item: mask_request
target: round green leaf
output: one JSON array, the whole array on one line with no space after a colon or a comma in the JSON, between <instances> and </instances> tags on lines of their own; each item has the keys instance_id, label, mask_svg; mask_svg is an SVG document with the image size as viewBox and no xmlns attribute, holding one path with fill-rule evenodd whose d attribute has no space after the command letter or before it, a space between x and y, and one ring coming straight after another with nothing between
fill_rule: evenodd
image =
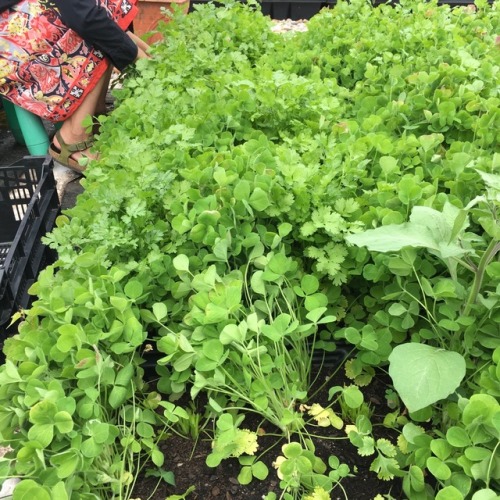
<instances>
[{"instance_id":1,"label":"round green leaf","mask_svg":"<svg viewBox=\"0 0 500 500\"><path fill-rule=\"evenodd\" d=\"M235 186L233 192L234 195L237 200L248 200L248 199L250 195L250 188L251 190L250 183L246 180L240 180Z\"/></svg>"},{"instance_id":2,"label":"round green leaf","mask_svg":"<svg viewBox=\"0 0 500 500\"><path fill-rule=\"evenodd\" d=\"M62 433L68 433L72 431L73 427L73 421L71 416L68 412L64 411L59 411L54 417L54 423L58 431Z\"/></svg>"},{"instance_id":3,"label":"round green leaf","mask_svg":"<svg viewBox=\"0 0 500 500\"><path fill-rule=\"evenodd\" d=\"M453 446L458 448L462 448L467 446L471 444L470 439L465 429L460 427L454 426L449 428L446 434L446 438L449 444Z\"/></svg>"},{"instance_id":4,"label":"round green leaf","mask_svg":"<svg viewBox=\"0 0 500 500\"><path fill-rule=\"evenodd\" d=\"M260 480L265 480L269 473L268 467L261 461L258 461L252 465L252 472L253 476Z\"/></svg>"},{"instance_id":5,"label":"round green leaf","mask_svg":"<svg viewBox=\"0 0 500 500\"><path fill-rule=\"evenodd\" d=\"M131 299L136 299L142 295L143 293L143 285L137 280L132 280L128 282L127 283L124 288L125 294Z\"/></svg>"},{"instance_id":6,"label":"round green leaf","mask_svg":"<svg viewBox=\"0 0 500 500\"><path fill-rule=\"evenodd\" d=\"M247 485L251 482L253 477L252 473L252 469L251 466L245 466L243 467L242 467L238 476L238 482L242 485Z\"/></svg>"},{"instance_id":7,"label":"round green leaf","mask_svg":"<svg viewBox=\"0 0 500 500\"><path fill-rule=\"evenodd\" d=\"M145 422L138 422L136 426L136 430L138 435L143 438L150 438L154 436L155 432L154 433L154 428L149 424Z\"/></svg>"},{"instance_id":8,"label":"round green leaf","mask_svg":"<svg viewBox=\"0 0 500 500\"><path fill-rule=\"evenodd\" d=\"M346 404L351 408L359 408L362 404L364 399L363 394L357 386L352 385L343 389L343 398Z\"/></svg>"},{"instance_id":9,"label":"round green leaf","mask_svg":"<svg viewBox=\"0 0 500 500\"><path fill-rule=\"evenodd\" d=\"M92 436L97 444L102 444L106 442L108 438L109 434L109 424L101 422L95 422L90 425L90 432Z\"/></svg>"},{"instance_id":10,"label":"round green leaf","mask_svg":"<svg viewBox=\"0 0 500 500\"><path fill-rule=\"evenodd\" d=\"M301 281L301 288L303 292L307 295L310 295L316 292L319 288L319 280L313 275L304 275Z\"/></svg>"},{"instance_id":11,"label":"round green leaf","mask_svg":"<svg viewBox=\"0 0 500 500\"><path fill-rule=\"evenodd\" d=\"M219 336L219 340L223 345L227 345L233 342L239 342L243 341L244 337L240 329L237 325L233 324L229 324L224 327Z\"/></svg>"},{"instance_id":12,"label":"round green leaf","mask_svg":"<svg viewBox=\"0 0 500 500\"><path fill-rule=\"evenodd\" d=\"M489 489L482 489L474 493L471 500L498 500L498 496L493 490Z\"/></svg>"},{"instance_id":13,"label":"round green leaf","mask_svg":"<svg viewBox=\"0 0 500 500\"><path fill-rule=\"evenodd\" d=\"M58 482L58 483L51 488L51 496L52 500L69 500L68 494L66 490L65 483L61 481Z\"/></svg>"},{"instance_id":14,"label":"round green leaf","mask_svg":"<svg viewBox=\"0 0 500 500\"><path fill-rule=\"evenodd\" d=\"M446 487L439 491L436 496L434 500L463 500L464 498L462 494L458 489L453 486L446 486Z\"/></svg>"},{"instance_id":15,"label":"round green leaf","mask_svg":"<svg viewBox=\"0 0 500 500\"><path fill-rule=\"evenodd\" d=\"M82 458L79 451L73 448L58 454L54 455L50 458L50 462L57 470L57 474L58 478L62 479L66 478L70 476L81 466L82 462Z\"/></svg>"},{"instance_id":16,"label":"round green leaf","mask_svg":"<svg viewBox=\"0 0 500 500\"><path fill-rule=\"evenodd\" d=\"M301 455L303 450L300 444L296 442L292 442L287 444L283 445L282 450L286 458L295 458Z\"/></svg>"},{"instance_id":17,"label":"round green leaf","mask_svg":"<svg viewBox=\"0 0 500 500\"><path fill-rule=\"evenodd\" d=\"M210 453L206 458L205 462L208 467L212 467L213 468L218 467L224 457L220 454L214 453Z\"/></svg>"},{"instance_id":18,"label":"round green leaf","mask_svg":"<svg viewBox=\"0 0 500 500\"><path fill-rule=\"evenodd\" d=\"M13 500L52 500L49 493L42 486L38 484L34 481L30 479L25 479L20 482L15 488L13 494Z\"/></svg>"},{"instance_id":19,"label":"round green leaf","mask_svg":"<svg viewBox=\"0 0 500 500\"><path fill-rule=\"evenodd\" d=\"M182 254L176 256L173 260L173 264L175 269L179 271L185 271L185 272L189 271L189 259L186 255Z\"/></svg>"},{"instance_id":20,"label":"round green leaf","mask_svg":"<svg viewBox=\"0 0 500 500\"><path fill-rule=\"evenodd\" d=\"M153 309L153 313L157 321L161 321L167 317L168 313L168 309L166 305L164 303L160 302L161 303L157 303L153 304L152 309Z\"/></svg>"},{"instance_id":21,"label":"round green leaf","mask_svg":"<svg viewBox=\"0 0 500 500\"><path fill-rule=\"evenodd\" d=\"M29 419L31 423L38 424L48 424L52 425L54 416L57 412L57 408L55 404L50 401L45 400L37 403L32 407L29 413Z\"/></svg>"},{"instance_id":22,"label":"round green leaf","mask_svg":"<svg viewBox=\"0 0 500 500\"><path fill-rule=\"evenodd\" d=\"M437 479L445 481L445 480L449 479L451 475L451 471L449 467L443 462L439 459L435 457L428 457L426 464L428 469Z\"/></svg>"},{"instance_id":23,"label":"round green leaf","mask_svg":"<svg viewBox=\"0 0 500 500\"><path fill-rule=\"evenodd\" d=\"M53 424L35 424L29 429L28 434L28 438L32 441L36 441L44 448L48 447L48 445L52 442L54 435L54 428Z\"/></svg>"},{"instance_id":24,"label":"round green leaf","mask_svg":"<svg viewBox=\"0 0 500 500\"><path fill-rule=\"evenodd\" d=\"M114 409L118 408L127 398L129 394L129 389L125 387L121 386L115 385L112 389L110 394L108 400L109 405Z\"/></svg>"},{"instance_id":25,"label":"round green leaf","mask_svg":"<svg viewBox=\"0 0 500 500\"><path fill-rule=\"evenodd\" d=\"M223 345L220 340L216 339L211 339L204 342L202 349L203 354L209 359L213 361L219 362L222 357L224 353L224 349Z\"/></svg>"},{"instance_id":26,"label":"round green leaf","mask_svg":"<svg viewBox=\"0 0 500 500\"><path fill-rule=\"evenodd\" d=\"M452 452L452 448L448 442L444 439L433 439L430 444L431 451L441 460L445 460L449 457Z\"/></svg>"},{"instance_id":27,"label":"round green leaf","mask_svg":"<svg viewBox=\"0 0 500 500\"><path fill-rule=\"evenodd\" d=\"M422 470L419 466L412 465L409 470L409 475L412 489L418 492L422 492L425 488L425 484L424 475Z\"/></svg>"},{"instance_id":28,"label":"round green leaf","mask_svg":"<svg viewBox=\"0 0 500 500\"><path fill-rule=\"evenodd\" d=\"M249 203L255 210L262 211L266 209L270 204L269 198L267 194L262 188L256 187L252 193L249 199Z\"/></svg>"},{"instance_id":29,"label":"round green leaf","mask_svg":"<svg viewBox=\"0 0 500 500\"><path fill-rule=\"evenodd\" d=\"M95 254L92 252L88 252L77 256L75 260L76 265L83 268L88 268L93 267L96 263Z\"/></svg>"},{"instance_id":30,"label":"round green leaf","mask_svg":"<svg viewBox=\"0 0 500 500\"><path fill-rule=\"evenodd\" d=\"M102 451L102 445L97 444L92 436L84 441L81 446L81 451L84 457L90 458L94 458L100 455Z\"/></svg>"},{"instance_id":31,"label":"round green leaf","mask_svg":"<svg viewBox=\"0 0 500 500\"><path fill-rule=\"evenodd\" d=\"M156 449L154 449L151 454L151 459L154 464L158 467L162 467L162 466L164 462L164 455L160 450Z\"/></svg>"},{"instance_id":32,"label":"round green leaf","mask_svg":"<svg viewBox=\"0 0 500 500\"><path fill-rule=\"evenodd\" d=\"M407 309L405 306L400 303L394 303L389 307L388 311L390 315L395 316L400 316L406 313Z\"/></svg>"},{"instance_id":33,"label":"round green leaf","mask_svg":"<svg viewBox=\"0 0 500 500\"><path fill-rule=\"evenodd\" d=\"M491 450L481 447L477 446L473 446L465 449L465 454L466 458L474 462L478 462L486 459L490 459L492 452Z\"/></svg>"}]
</instances>

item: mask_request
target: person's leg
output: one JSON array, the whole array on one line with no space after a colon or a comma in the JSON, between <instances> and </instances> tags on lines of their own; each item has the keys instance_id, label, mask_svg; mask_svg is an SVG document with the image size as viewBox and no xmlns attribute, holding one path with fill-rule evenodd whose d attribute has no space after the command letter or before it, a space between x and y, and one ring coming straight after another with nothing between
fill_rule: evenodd
<instances>
[{"instance_id":1,"label":"person's leg","mask_svg":"<svg viewBox=\"0 0 500 500\"><path fill-rule=\"evenodd\" d=\"M107 113L106 104L106 99L109 87L111 77L113 69L114 68L110 67L105 75L106 80L103 85L102 88L94 114L96 116L102 115Z\"/></svg>"},{"instance_id":2,"label":"person's leg","mask_svg":"<svg viewBox=\"0 0 500 500\"><path fill-rule=\"evenodd\" d=\"M101 103L102 96L107 92L112 69L111 65L92 90L87 95L81 104L71 116L65 120L53 140L53 144L58 151L62 148L59 139L59 133L64 142L68 145L74 144L89 140L91 136L82 125L83 120L89 115L93 116ZM95 154L90 153L87 149L70 154L72 159L77 160L82 157L95 158Z\"/></svg>"}]
</instances>

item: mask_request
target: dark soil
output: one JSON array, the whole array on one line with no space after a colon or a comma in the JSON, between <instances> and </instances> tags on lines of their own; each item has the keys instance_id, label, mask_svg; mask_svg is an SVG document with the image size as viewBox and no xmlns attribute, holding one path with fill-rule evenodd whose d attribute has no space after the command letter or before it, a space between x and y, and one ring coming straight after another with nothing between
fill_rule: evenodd
<instances>
[{"instance_id":1,"label":"dark soil","mask_svg":"<svg viewBox=\"0 0 500 500\"><path fill-rule=\"evenodd\" d=\"M256 418L247 416L241 427L256 431L263 428L267 434L259 438L259 453L272 447L261 459L269 467L269 476L263 481L253 480L251 484L243 486L238 483L237 477L241 467L235 458L224 460L216 470L207 466L205 460L211 449L211 442L208 436L203 436L196 442L172 434L160 447L165 455L164 469L173 472L175 479L175 487L160 481L154 477L147 477L143 474L139 477L132 498L144 500L164 500L170 495L176 494L181 495L189 488L194 486L194 491L187 496L187 500L244 499L260 499L269 492L274 491L279 499L282 491L279 486L279 479L272 464L281 451L281 447L285 442L274 436L272 425L267 425ZM316 454L328 464L328 456L336 455L341 462L349 465L353 477L344 478L341 483L345 493L338 486L332 491L331 498L335 500L373 500L377 494L386 494L390 492L393 497L399 499L404 498L399 480L385 481L377 479L376 474L368 469L374 457L361 457L348 439L334 440L328 438L345 438L345 432L330 427L319 430L323 438L314 438ZM376 438L385 437L394 442L396 437L388 428L375 425L381 422L389 410L384 396L388 382L382 376L374 379L368 387L362 388L366 400L375 412L371 418ZM352 383L339 372L313 400L327 407L329 387L337 385L348 385ZM321 376L323 381L333 370L323 369Z\"/></svg>"}]
</instances>

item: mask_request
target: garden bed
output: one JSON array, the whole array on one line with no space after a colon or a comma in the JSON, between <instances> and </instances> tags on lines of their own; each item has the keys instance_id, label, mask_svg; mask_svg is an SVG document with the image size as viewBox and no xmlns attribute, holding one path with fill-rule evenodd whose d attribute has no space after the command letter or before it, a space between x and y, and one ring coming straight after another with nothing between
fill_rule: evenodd
<instances>
[{"instance_id":1,"label":"garden bed","mask_svg":"<svg viewBox=\"0 0 500 500\"><path fill-rule=\"evenodd\" d=\"M15 495L46 500L130 499L146 471L179 489L148 490L182 496L196 482L198 497L265 494L265 500L310 500L367 495L379 499L491 500L499 489L500 383L499 196L500 192L498 6L479 0L474 7L455 8L414 0L374 7L361 0L341 2L311 19L306 32L273 34L271 21L254 6L232 3L220 8L211 4L162 26L164 42L155 45L151 59L138 61L116 93L116 108L103 122L97 142L101 158L89 165L77 205L57 219L57 227L44 241L59 253L56 265L47 267L30 290L37 297L30 309L19 313L19 333L5 343L6 364L0 369L0 443L13 449L0 462L0 477L21 477ZM346 345L349 357L319 396L315 392L319 358L328 359ZM200 481L191 474L177 438L199 436L195 473L206 476L202 461L214 472ZM143 368L153 360L154 383ZM277 444L267 455L260 455L273 441Z\"/></svg>"},{"instance_id":2,"label":"garden bed","mask_svg":"<svg viewBox=\"0 0 500 500\"><path fill-rule=\"evenodd\" d=\"M206 458L211 450L211 440L210 433L203 434L196 440L186 436L170 435L160 447L167 458L166 468L174 474L176 486L170 485L145 471L139 476L134 490L133 497L152 500L164 500L171 495L184 493L190 488L194 488L189 498L210 500L223 499L261 499L269 492L280 494L279 479L273 466L274 461L283 442L278 440L279 431L264 423L257 417L248 415L244 423L245 427L256 431L260 429L266 432L269 436L262 435L258 453L263 454L262 459L272 473L263 481L254 480L250 485L241 485L237 479L241 469L237 462L229 462L215 469L206 466ZM388 492L396 499L404 498L400 480L382 481L370 470L371 460L367 457L361 457L350 444L345 433L334 428L326 429L322 428L320 432L322 437L313 440L318 454L326 463L331 455L337 455L341 462L349 465L353 472L349 477L345 477L341 482L342 488L338 487L332 491L329 498L341 500L347 499L366 500L373 500L375 492ZM395 439L398 434L382 425L387 409L386 392L390 387L390 381L385 375L376 378L365 395L373 412L373 423L378 426L377 438ZM322 369L318 378L322 381L333 376L331 385L349 385L350 381L341 373L334 375L335 369ZM328 406L328 391L324 389L317 394L315 401L324 406ZM187 399L181 406L190 406Z\"/></svg>"}]
</instances>

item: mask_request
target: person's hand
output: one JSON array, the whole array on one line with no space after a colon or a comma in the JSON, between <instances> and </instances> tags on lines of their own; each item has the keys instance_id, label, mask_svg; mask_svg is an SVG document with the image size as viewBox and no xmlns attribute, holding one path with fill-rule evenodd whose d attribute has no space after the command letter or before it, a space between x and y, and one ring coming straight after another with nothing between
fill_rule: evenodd
<instances>
[{"instance_id":1,"label":"person's hand","mask_svg":"<svg viewBox=\"0 0 500 500\"><path fill-rule=\"evenodd\" d=\"M127 34L136 45L138 48L138 52L136 60L143 58L148 58L152 57L149 54L150 46L135 34L127 30Z\"/></svg>"}]
</instances>

